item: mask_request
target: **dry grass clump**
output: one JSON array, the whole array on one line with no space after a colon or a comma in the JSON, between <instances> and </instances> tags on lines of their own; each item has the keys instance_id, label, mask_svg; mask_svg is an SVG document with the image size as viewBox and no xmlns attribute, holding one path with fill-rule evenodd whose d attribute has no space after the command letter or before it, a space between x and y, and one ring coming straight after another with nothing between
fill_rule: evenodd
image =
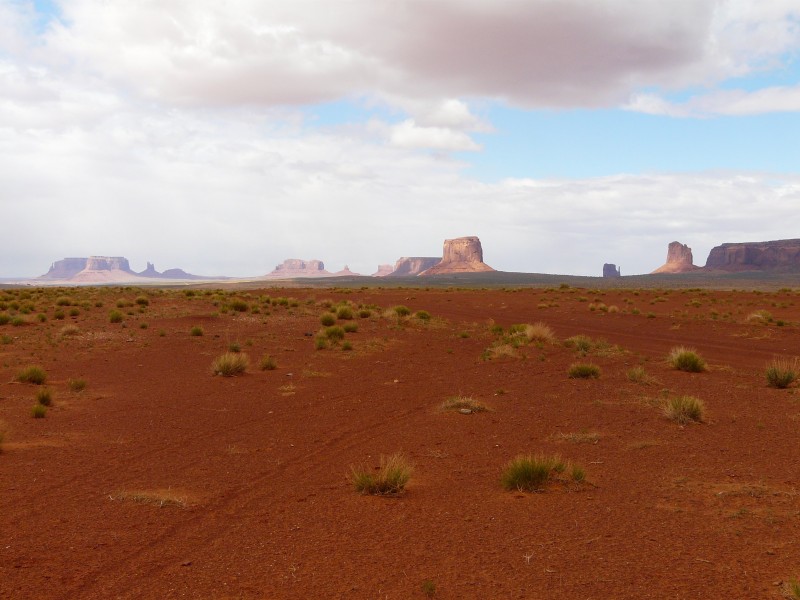
<instances>
[{"instance_id":1,"label":"dry grass clump","mask_svg":"<svg viewBox=\"0 0 800 600\"><path fill-rule=\"evenodd\" d=\"M212 364L212 371L214 375L221 375L227 377L237 376L243 374L246 370L249 364L249 359L247 355L242 353L225 352L214 360Z\"/></svg>"},{"instance_id":2,"label":"dry grass clump","mask_svg":"<svg viewBox=\"0 0 800 600\"><path fill-rule=\"evenodd\" d=\"M797 358L790 359L786 358L775 358L767 365L765 374L769 387L784 389L789 387L798 377L798 370L800 370L800 365Z\"/></svg>"},{"instance_id":3,"label":"dry grass clump","mask_svg":"<svg viewBox=\"0 0 800 600\"><path fill-rule=\"evenodd\" d=\"M768 310L760 309L762 310L757 310L751 313L747 316L746 321L750 323L760 323L762 324L770 322L774 319L772 315Z\"/></svg>"},{"instance_id":4,"label":"dry grass clump","mask_svg":"<svg viewBox=\"0 0 800 600\"><path fill-rule=\"evenodd\" d=\"M557 455L550 456L529 454L516 456L505 467L501 475L501 484L504 489L509 490L536 492L543 491L548 483L552 481L564 481L568 478L566 474L569 468L569 479L575 482L581 482L585 480L585 472L581 466L571 464L563 460Z\"/></svg>"},{"instance_id":5,"label":"dry grass clump","mask_svg":"<svg viewBox=\"0 0 800 600\"><path fill-rule=\"evenodd\" d=\"M706 370L706 364L704 359L692 348L680 346L671 349L668 358L669 364L675 369L687 372L702 372Z\"/></svg>"},{"instance_id":6,"label":"dry grass clump","mask_svg":"<svg viewBox=\"0 0 800 600\"><path fill-rule=\"evenodd\" d=\"M800 581L796 578L792 577L788 582L784 584L783 589L783 595L790 600L800 600Z\"/></svg>"},{"instance_id":7,"label":"dry grass clump","mask_svg":"<svg viewBox=\"0 0 800 600\"><path fill-rule=\"evenodd\" d=\"M470 397L464 396L454 396L445 400L440 407L440 410L445 411L480 412L484 412L489 410L487 406L481 402Z\"/></svg>"},{"instance_id":8,"label":"dry grass clump","mask_svg":"<svg viewBox=\"0 0 800 600\"><path fill-rule=\"evenodd\" d=\"M664 413L668 418L681 424L687 424L691 422L702 422L705 412L705 405L701 399L691 396L678 396L667 401L664 407Z\"/></svg>"},{"instance_id":9,"label":"dry grass clump","mask_svg":"<svg viewBox=\"0 0 800 600\"><path fill-rule=\"evenodd\" d=\"M650 376L642 366L636 366L628 370L626 374L629 381L636 383L640 383L646 385L654 384L657 381L651 376Z\"/></svg>"},{"instance_id":10,"label":"dry grass clump","mask_svg":"<svg viewBox=\"0 0 800 600\"><path fill-rule=\"evenodd\" d=\"M45 418L47 410L47 407L41 404L37 403L31 408L31 416L37 419L41 418Z\"/></svg>"},{"instance_id":11,"label":"dry grass clump","mask_svg":"<svg viewBox=\"0 0 800 600\"><path fill-rule=\"evenodd\" d=\"M80 333L80 329L75 325L69 324L71 325L66 325L61 328L60 332L61 338L66 337L75 336Z\"/></svg>"},{"instance_id":12,"label":"dry grass clump","mask_svg":"<svg viewBox=\"0 0 800 600\"><path fill-rule=\"evenodd\" d=\"M320 318L320 322L323 326L327 327L332 326L336 323L336 316L329 312L327 312L322 314Z\"/></svg>"},{"instance_id":13,"label":"dry grass clump","mask_svg":"<svg viewBox=\"0 0 800 600\"><path fill-rule=\"evenodd\" d=\"M52 403L52 392L49 388L43 387L38 389L35 396L37 403L43 406L50 406Z\"/></svg>"},{"instance_id":14,"label":"dry grass clump","mask_svg":"<svg viewBox=\"0 0 800 600\"><path fill-rule=\"evenodd\" d=\"M554 343L556 339L554 332L547 324L540 321L532 324L524 324L511 326L512 335L524 337L529 342L539 342Z\"/></svg>"},{"instance_id":15,"label":"dry grass clump","mask_svg":"<svg viewBox=\"0 0 800 600\"><path fill-rule=\"evenodd\" d=\"M202 327L198 326L193 326L190 330L190 336L195 337L200 337L204 335L204 331Z\"/></svg>"},{"instance_id":16,"label":"dry grass clump","mask_svg":"<svg viewBox=\"0 0 800 600\"><path fill-rule=\"evenodd\" d=\"M36 385L40 385L44 384L47 378L46 372L41 366L32 365L25 368L17 374L16 380L23 383L31 383Z\"/></svg>"},{"instance_id":17,"label":"dry grass clump","mask_svg":"<svg viewBox=\"0 0 800 600\"><path fill-rule=\"evenodd\" d=\"M82 391L86 388L87 384L86 380L81 378L72 379L72 378L68 380L68 386L71 391L77 393Z\"/></svg>"},{"instance_id":18,"label":"dry grass clump","mask_svg":"<svg viewBox=\"0 0 800 600\"><path fill-rule=\"evenodd\" d=\"M351 467L351 480L356 490L362 494L381 495L396 495L402 493L411 476L413 469L408 460L400 452L389 456L380 455L380 465L376 470L363 466Z\"/></svg>"},{"instance_id":19,"label":"dry grass clump","mask_svg":"<svg viewBox=\"0 0 800 600\"><path fill-rule=\"evenodd\" d=\"M260 365L261 370L273 370L277 368L277 361L272 355L266 354L261 358Z\"/></svg>"},{"instance_id":20,"label":"dry grass clump","mask_svg":"<svg viewBox=\"0 0 800 600\"><path fill-rule=\"evenodd\" d=\"M600 378L601 371L599 366L589 363L574 363L569 367L568 374L568 378L593 379Z\"/></svg>"},{"instance_id":21,"label":"dry grass clump","mask_svg":"<svg viewBox=\"0 0 800 600\"><path fill-rule=\"evenodd\" d=\"M482 358L485 360L491 360L503 358L518 358L520 355L514 346L510 344L501 344L495 345L488 348L482 353Z\"/></svg>"}]
</instances>

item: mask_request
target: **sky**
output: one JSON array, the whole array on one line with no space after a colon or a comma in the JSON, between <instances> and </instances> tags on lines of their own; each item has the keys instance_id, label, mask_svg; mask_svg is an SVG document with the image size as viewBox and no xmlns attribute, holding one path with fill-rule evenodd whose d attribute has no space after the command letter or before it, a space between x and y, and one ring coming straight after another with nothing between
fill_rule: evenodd
<instances>
[{"instance_id":1,"label":"sky","mask_svg":"<svg viewBox=\"0 0 800 600\"><path fill-rule=\"evenodd\" d=\"M126 256L135 270L179 268L202 275L259 276L287 258L320 259L331 272L345 267L367 275L403 256L438 256L445 238L479 235L487 264L499 270L600 276L604 262L619 264L623 275L651 272L665 262L669 242L688 243L701 266L713 245L800 237L800 2L791 0L135 0L0 0L0 278L43 275L55 259L95 255Z\"/></svg>"}]
</instances>

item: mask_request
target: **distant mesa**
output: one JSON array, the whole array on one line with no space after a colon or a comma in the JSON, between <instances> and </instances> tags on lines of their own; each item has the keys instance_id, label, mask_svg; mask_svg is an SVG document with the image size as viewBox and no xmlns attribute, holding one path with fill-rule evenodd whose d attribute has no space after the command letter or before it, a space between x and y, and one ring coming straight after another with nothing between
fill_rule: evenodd
<instances>
[{"instance_id":1,"label":"distant mesa","mask_svg":"<svg viewBox=\"0 0 800 600\"><path fill-rule=\"evenodd\" d=\"M442 260L441 257L401 257L396 263L392 272L387 275L392 277L405 276L416 276L439 263Z\"/></svg>"},{"instance_id":2,"label":"distant mesa","mask_svg":"<svg viewBox=\"0 0 800 600\"><path fill-rule=\"evenodd\" d=\"M187 280L206 279L203 277L190 274L180 269L170 269L161 274L157 271L152 263L147 262L147 268L139 274L131 270L128 259L124 257L91 256L82 258L67 258L54 262L47 273L37 279L75 283L106 283L133 282L143 279L153 279Z\"/></svg>"},{"instance_id":3,"label":"distant mesa","mask_svg":"<svg viewBox=\"0 0 800 600\"><path fill-rule=\"evenodd\" d=\"M490 272L495 270L483 262L483 255L481 243L477 236L468 236L444 241L443 256L440 262L422 272L419 276L428 276L441 274L462 273Z\"/></svg>"},{"instance_id":4,"label":"distant mesa","mask_svg":"<svg viewBox=\"0 0 800 600\"><path fill-rule=\"evenodd\" d=\"M333 273L326 270L323 262L319 260L285 259L281 264L277 265L273 271L265 276L268 278L285 279L302 278L325 277L358 276L358 274L353 272L346 266L340 271Z\"/></svg>"},{"instance_id":5,"label":"distant mesa","mask_svg":"<svg viewBox=\"0 0 800 600\"><path fill-rule=\"evenodd\" d=\"M706 262L705 268L710 270L737 271L768 270L800 270L800 239L790 239L761 242L733 243L725 243L712 249Z\"/></svg>"},{"instance_id":6,"label":"distant mesa","mask_svg":"<svg viewBox=\"0 0 800 600\"><path fill-rule=\"evenodd\" d=\"M602 276L605 278L621 277L621 270L615 264L611 263L606 263L603 265L603 269Z\"/></svg>"},{"instance_id":7,"label":"distant mesa","mask_svg":"<svg viewBox=\"0 0 800 600\"><path fill-rule=\"evenodd\" d=\"M375 277L383 277L389 275L394 271L394 267L390 264L383 264L378 266L378 270L370 276Z\"/></svg>"},{"instance_id":8,"label":"distant mesa","mask_svg":"<svg viewBox=\"0 0 800 600\"><path fill-rule=\"evenodd\" d=\"M359 276L361 275L352 271L351 271L347 265L345 265L343 269L339 271L334 273L333 276L337 277L352 276Z\"/></svg>"},{"instance_id":9,"label":"distant mesa","mask_svg":"<svg viewBox=\"0 0 800 600\"><path fill-rule=\"evenodd\" d=\"M691 247L676 241L669 243L666 263L652 272L653 274L666 273L684 273L698 270L700 267L694 265Z\"/></svg>"}]
</instances>

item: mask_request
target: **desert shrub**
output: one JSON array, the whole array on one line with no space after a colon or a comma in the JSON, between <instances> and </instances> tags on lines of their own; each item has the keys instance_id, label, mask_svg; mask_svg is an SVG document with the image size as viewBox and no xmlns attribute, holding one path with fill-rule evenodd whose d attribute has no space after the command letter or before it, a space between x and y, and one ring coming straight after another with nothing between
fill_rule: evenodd
<instances>
[{"instance_id":1,"label":"desert shrub","mask_svg":"<svg viewBox=\"0 0 800 600\"><path fill-rule=\"evenodd\" d=\"M352 342L346 341L342 343L341 349L344 351L351 351L353 348Z\"/></svg>"},{"instance_id":2,"label":"desert shrub","mask_svg":"<svg viewBox=\"0 0 800 600\"><path fill-rule=\"evenodd\" d=\"M212 371L214 375L221 375L226 377L230 377L243 374L246 370L249 364L249 360L247 354L226 352L215 359L212 364Z\"/></svg>"},{"instance_id":3,"label":"desert shrub","mask_svg":"<svg viewBox=\"0 0 800 600\"><path fill-rule=\"evenodd\" d=\"M60 334L62 337L66 337L78 335L80 333L80 329L75 325L66 325L60 329Z\"/></svg>"},{"instance_id":4,"label":"desert shrub","mask_svg":"<svg viewBox=\"0 0 800 600\"><path fill-rule=\"evenodd\" d=\"M54 303L58 306L70 306L71 304L71 300L69 297L65 296L61 296L56 299L56 303Z\"/></svg>"},{"instance_id":5,"label":"desert shrub","mask_svg":"<svg viewBox=\"0 0 800 600\"><path fill-rule=\"evenodd\" d=\"M568 374L569 378L583 378L581 379L599 378L601 371L599 366L589 363L574 363L569 367Z\"/></svg>"},{"instance_id":6,"label":"desert shrub","mask_svg":"<svg viewBox=\"0 0 800 600\"><path fill-rule=\"evenodd\" d=\"M277 368L277 362L275 358L268 354L266 354L261 358L260 365L261 370L273 370Z\"/></svg>"},{"instance_id":7,"label":"desert shrub","mask_svg":"<svg viewBox=\"0 0 800 600\"><path fill-rule=\"evenodd\" d=\"M790 386L797 379L800 366L797 359L787 359L774 359L767 365L765 374L769 387L784 389Z\"/></svg>"},{"instance_id":8,"label":"desert shrub","mask_svg":"<svg viewBox=\"0 0 800 600\"><path fill-rule=\"evenodd\" d=\"M195 326L190 329L190 336L199 337L199 336L203 336L204 332L203 328L199 326Z\"/></svg>"},{"instance_id":9,"label":"desert shrub","mask_svg":"<svg viewBox=\"0 0 800 600\"><path fill-rule=\"evenodd\" d=\"M560 479L565 472L570 468L570 475L574 481L579 482L585 480L585 473L582 468L569 464L556 455L552 456L536 455L518 455L508 463L501 474L501 484L503 488L510 491L514 490L535 492L543 490L549 481Z\"/></svg>"},{"instance_id":10,"label":"desert shrub","mask_svg":"<svg viewBox=\"0 0 800 600\"><path fill-rule=\"evenodd\" d=\"M0 313L0 325L5 325L9 323L11 318L7 313Z\"/></svg>"},{"instance_id":11,"label":"desert shrub","mask_svg":"<svg viewBox=\"0 0 800 600\"><path fill-rule=\"evenodd\" d=\"M538 322L531 324L525 324L521 332L528 341L535 341L551 343L555 341L555 334L549 326L542 322Z\"/></svg>"},{"instance_id":12,"label":"desert shrub","mask_svg":"<svg viewBox=\"0 0 800 600\"><path fill-rule=\"evenodd\" d=\"M800 600L800 581L796 578L792 577L784 586L785 596L791 600Z\"/></svg>"},{"instance_id":13,"label":"desert shrub","mask_svg":"<svg viewBox=\"0 0 800 600\"><path fill-rule=\"evenodd\" d=\"M32 407L31 412L33 418L44 418L46 415L47 407L38 403Z\"/></svg>"},{"instance_id":14,"label":"desert shrub","mask_svg":"<svg viewBox=\"0 0 800 600\"><path fill-rule=\"evenodd\" d=\"M11 317L11 325L17 327L22 326L27 324L27 320L24 318L18 315Z\"/></svg>"},{"instance_id":15,"label":"desert shrub","mask_svg":"<svg viewBox=\"0 0 800 600\"><path fill-rule=\"evenodd\" d=\"M235 299L230 302L230 308L238 312L246 312L249 308L247 303L243 300L239 299Z\"/></svg>"},{"instance_id":16,"label":"desert shrub","mask_svg":"<svg viewBox=\"0 0 800 600\"><path fill-rule=\"evenodd\" d=\"M241 346L239 342L231 342L228 347L228 351L233 353L237 353L241 352Z\"/></svg>"},{"instance_id":17,"label":"desert shrub","mask_svg":"<svg viewBox=\"0 0 800 600\"><path fill-rule=\"evenodd\" d=\"M32 365L25 368L17 374L16 380L23 383L30 383L38 385L44 384L47 378L46 372L41 366Z\"/></svg>"},{"instance_id":18,"label":"desert shrub","mask_svg":"<svg viewBox=\"0 0 800 600\"><path fill-rule=\"evenodd\" d=\"M323 335L318 335L315 339L315 350L322 350L328 348L328 343L327 338Z\"/></svg>"},{"instance_id":19,"label":"desert shrub","mask_svg":"<svg viewBox=\"0 0 800 600\"><path fill-rule=\"evenodd\" d=\"M68 381L68 385L69 389L73 392L81 392L86 388L87 384L86 380L81 378L70 378Z\"/></svg>"},{"instance_id":20,"label":"desert shrub","mask_svg":"<svg viewBox=\"0 0 800 600\"><path fill-rule=\"evenodd\" d=\"M370 317L372 313L370 310L366 309L360 309L358 313L359 318L368 318Z\"/></svg>"},{"instance_id":21,"label":"desert shrub","mask_svg":"<svg viewBox=\"0 0 800 600\"><path fill-rule=\"evenodd\" d=\"M144 296L139 296L135 299L135 303L140 306L147 306L151 303L150 302L148 298Z\"/></svg>"},{"instance_id":22,"label":"desert shrub","mask_svg":"<svg viewBox=\"0 0 800 600\"><path fill-rule=\"evenodd\" d=\"M358 326L356 323L348 322L343 325L343 330L347 333L354 333L358 331Z\"/></svg>"},{"instance_id":23,"label":"desert shrub","mask_svg":"<svg viewBox=\"0 0 800 600\"><path fill-rule=\"evenodd\" d=\"M668 360L671 366L678 370L689 372L702 372L706 370L706 364L703 358L693 349L680 346L674 348L669 352Z\"/></svg>"},{"instance_id":24,"label":"desert shrub","mask_svg":"<svg viewBox=\"0 0 800 600\"><path fill-rule=\"evenodd\" d=\"M119 311L115 310L111 310L109 314L109 321L112 323L121 323L123 320L123 314Z\"/></svg>"},{"instance_id":25,"label":"desert shrub","mask_svg":"<svg viewBox=\"0 0 800 600\"><path fill-rule=\"evenodd\" d=\"M336 317L341 320L349 320L353 319L353 313L352 309L348 306L340 306L337 310Z\"/></svg>"},{"instance_id":26,"label":"desert shrub","mask_svg":"<svg viewBox=\"0 0 800 600\"><path fill-rule=\"evenodd\" d=\"M428 321L431 317L430 313L424 310L421 310L416 312L414 316L418 319L424 321Z\"/></svg>"},{"instance_id":27,"label":"desert shrub","mask_svg":"<svg viewBox=\"0 0 800 600\"><path fill-rule=\"evenodd\" d=\"M399 305L392 308L398 317L405 317L411 314L411 310L405 306L401 305Z\"/></svg>"},{"instance_id":28,"label":"desert shrub","mask_svg":"<svg viewBox=\"0 0 800 600\"><path fill-rule=\"evenodd\" d=\"M334 325L336 321L336 316L329 312L325 312L320 318L320 323L324 326L328 327Z\"/></svg>"},{"instance_id":29,"label":"desert shrub","mask_svg":"<svg viewBox=\"0 0 800 600\"><path fill-rule=\"evenodd\" d=\"M745 321L752 323L766 323L770 322L774 319L772 315L769 311L761 309L763 310L757 310L749 314Z\"/></svg>"},{"instance_id":30,"label":"desert shrub","mask_svg":"<svg viewBox=\"0 0 800 600\"><path fill-rule=\"evenodd\" d=\"M649 384L654 382L654 379L648 374L644 368L645 367L637 366L628 370L626 374L629 381L636 383Z\"/></svg>"},{"instance_id":31,"label":"desert shrub","mask_svg":"<svg viewBox=\"0 0 800 600\"><path fill-rule=\"evenodd\" d=\"M331 326L325 328L323 332L325 338L332 341L336 341L344 339L345 335L345 331L342 327L338 326Z\"/></svg>"},{"instance_id":32,"label":"desert shrub","mask_svg":"<svg viewBox=\"0 0 800 600\"><path fill-rule=\"evenodd\" d=\"M351 480L356 490L362 494L381 495L392 495L402 493L411 476L413 469L407 459L400 452L389 456L380 455L380 465L377 471L363 466L351 467Z\"/></svg>"},{"instance_id":33,"label":"desert shrub","mask_svg":"<svg viewBox=\"0 0 800 600\"><path fill-rule=\"evenodd\" d=\"M445 411L457 411L468 410L471 412L483 412L488 410L487 406L479 401L467 396L455 396L447 399L440 405L440 410Z\"/></svg>"},{"instance_id":34,"label":"desert shrub","mask_svg":"<svg viewBox=\"0 0 800 600\"><path fill-rule=\"evenodd\" d=\"M69 310L69 315L72 317L76 317L80 315L80 311L78 308L74 307Z\"/></svg>"},{"instance_id":35,"label":"desert shrub","mask_svg":"<svg viewBox=\"0 0 800 600\"><path fill-rule=\"evenodd\" d=\"M13 338L5 334L1 336L0 337L0 344L5 345L7 345L13 343Z\"/></svg>"},{"instance_id":36,"label":"desert shrub","mask_svg":"<svg viewBox=\"0 0 800 600\"><path fill-rule=\"evenodd\" d=\"M428 597L433 597L436 593L436 587L435 583L431 580L424 580L421 585L421 589L424 595Z\"/></svg>"},{"instance_id":37,"label":"desert shrub","mask_svg":"<svg viewBox=\"0 0 800 600\"><path fill-rule=\"evenodd\" d=\"M35 396L37 403L38 403L44 406L50 406L52 402L52 394L51 389L44 387L38 389Z\"/></svg>"},{"instance_id":38,"label":"desert shrub","mask_svg":"<svg viewBox=\"0 0 800 600\"><path fill-rule=\"evenodd\" d=\"M63 310L56 310L53 315L55 319L59 320L63 320L65 318L65 314Z\"/></svg>"},{"instance_id":39,"label":"desert shrub","mask_svg":"<svg viewBox=\"0 0 800 600\"><path fill-rule=\"evenodd\" d=\"M665 415L672 420L681 424L685 424L691 422L702 422L705 410L704 403L698 398L691 396L680 396L668 400L664 408Z\"/></svg>"}]
</instances>

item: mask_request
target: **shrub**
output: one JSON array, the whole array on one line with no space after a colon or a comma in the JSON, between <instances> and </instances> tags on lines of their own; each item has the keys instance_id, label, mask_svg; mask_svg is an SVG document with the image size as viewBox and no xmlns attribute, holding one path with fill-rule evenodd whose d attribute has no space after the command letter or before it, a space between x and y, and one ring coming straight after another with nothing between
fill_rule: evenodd
<instances>
[{"instance_id":1,"label":"shrub","mask_svg":"<svg viewBox=\"0 0 800 600\"><path fill-rule=\"evenodd\" d=\"M22 317L17 315L18 316L13 316L11 319L11 325L17 327L22 326L27 324L27 320Z\"/></svg>"},{"instance_id":2,"label":"shrub","mask_svg":"<svg viewBox=\"0 0 800 600\"><path fill-rule=\"evenodd\" d=\"M753 312L746 318L747 322L756 323L767 323L772 321L773 317L771 313L767 311L762 309Z\"/></svg>"},{"instance_id":3,"label":"shrub","mask_svg":"<svg viewBox=\"0 0 800 600\"><path fill-rule=\"evenodd\" d=\"M400 452L389 456L380 455L380 465L377 472L365 466L351 467L351 479L356 490L362 494L383 495L395 495L403 492L411 476L413 469L405 457Z\"/></svg>"},{"instance_id":4,"label":"shrub","mask_svg":"<svg viewBox=\"0 0 800 600\"><path fill-rule=\"evenodd\" d=\"M564 344L565 346L574 348L580 352L586 353L590 351L594 344L593 340L588 336L581 334L565 339Z\"/></svg>"},{"instance_id":5,"label":"shrub","mask_svg":"<svg viewBox=\"0 0 800 600\"><path fill-rule=\"evenodd\" d=\"M17 381L24 383L30 383L38 385L44 384L47 378L45 370L39 366L32 365L27 367L18 373L17 377Z\"/></svg>"},{"instance_id":6,"label":"shrub","mask_svg":"<svg viewBox=\"0 0 800 600\"><path fill-rule=\"evenodd\" d=\"M581 379L599 378L601 371L599 366L589 363L574 363L569 367L568 374L569 378L583 378Z\"/></svg>"},{"instance_id":7,"label":"shrub","mask_svg":"<svg viewBox=\"0 0 800 600\"><path fill-rule=\"evenodd\" d=\"M410 309L405 306L401 305L398 305L393 308L394 311L398 317L405 317L411 314L411 313Z\"/></svg>"},{"instance_id":8,"label":"shrub","mask_svg":"<svg viewBox=\"0 0 800 600\"><path fill-rule=\"evenodd\" d=\"M359 310L358 315L361 318L369 318L372 314L370 310L366 309L363 309Z\"/></svg>"},{"instance_id":9,"label":"shrub","mask_svg":"<svg viewBox=\"0 0 800 600\"><path fill-rule=\"evenodd\" d=\"M80 330L76 325L66 325L60 329L60 336L65 337L74 336L79 334Z\"/></svg>"},{"instance_id":10,"label":"shrub","mask_svg":"<svg viewBox=\"0 0 800 600\"><path fill-rule=\"evenodd\" d=\"M628 370L626 374L629 381L637 383L648 384L654 383L655 381L646 371L642 366L633 367Z\"/></svg>"},{"instance_id":11,"label":"shrub","mask_svg":"<svg viewBox=\"0 0 800 600\"><path fill-rule=\"evenodd\" d=\"M242 374L246 371L249 363L248 357L246 354L227 352L216 358L212 364L212 371L214 375L221 375L226 377L230 377Z\"/></svg>"},{"instance_id":12,"label":"shrub","mask_svg":"<svg viewBox=\"0 0 800 600\"><path fill-rule=\"evenodd\" d=\"M522 333L529 341L535 341L551 343L555 341L555 334L549 326L542 322L537 322L533 324L525 324Z\"/></svg>"},{"instance_id":13,"label":"shrub","mask_svg":"<svg viewBox=\"0 0 800 600\"><path fill-rule=\"evenodd\" d=\"M77 308L74 307L70 309L69 314L72 317L76 317L80 315L80 310Z\"/></svg>"},{"instance_id":14,"label":"shrub","mask_svg":"<svg viewBox=\"0 0 800 600\"><path fill-rule=\"evenodd\" d=\"M8 314L3 312L4 313L0 313L0 325L5 325L9 323L11 318Z\"/></svg>"},{"instance_id":15,"label":"shrub","mask_svg":"<svg viewBox=\"0 0 800 600\"><path fill-rule=\"evenodd\" d=\"M353 320L353 313L352 309L348 306L340 306L337 310L336 315L338 319L343 320Z\"/></svg>"},{"instance_id":16,"label":"shrub","mask_svg":"<svg viewBox=\"0 0 800 600\"><path fill-rule=\"evenodd\" d=\"M70 306L71 304L71 300L69 297L65 296L61 296L57 298L56 303L57 306Z\"/></svg>"},{"instance_id":17,"label":"shrub","mask_svg":"<svg viewBox=\"0 0 800 600\"><path fill-rule=\"evenodd\" d=\"M38 313L36 317L39 322L45 322L47 319L46 315L42 313Z\"/></svg>"},{"instance_id":18,"label":"shrub","mask_svg":"<svg viewBox=\"0 0 800 600\"><path fill-rule=\"evenodd\" d=\"M261 358L260 365L261 370L273 370L277 368L277 363L275 358L268 354L266 354Z\"/></svg>"},{"instance_id":19,"label":"shrub","mask_svg":"<svg viewBox=\"0 0 800 600\"><path fill-rule=\"evenodd\" d=\"M797 359L774 359L767 365L766 372L766 377L769 387L784 389L790 386L797 379L799 366Z\"/></svg>"},{"instance_id":20,"label":"shrub","mask_svg":"<svg viewBox=\"0 0 800 600\"><path fill-rule=\"evenodd\" d=\"M796 578L791 578L788 583L785 584L785 595L791 600L800 600L800 581Z\"/></svg>"},{"instance_id":21,"label":"shrub","mask_svg":"<svg viewBox=\"0 0 800 600\"><path fill-rule=\"evenodd\" d=\"M323 333L325 337L329 340L334 341L342 340L345 336L345 331L342 327L338 326L331 326L325 328Z\"/></svg>"},{"instance_id":22,"label":"shrub","mask_svg":"<svg viewBox=\"0 0 800 600\"><path fill-rule=\"evenodd\" d=\"M62 320L65 318L65 314L63 310L56 310L54 313L54 318L57 320Z\"/></svg>"},{"instance_id":23,"label":"shrub","mask_svg":"<svg viewBox=\"0 0 800 600\"><path fill-rule=\"evenodd\" d=\"M38 403L32 407L31 413L33 418L44 418L47 411L47 407Z\"/></svg>"},{"instance_id":24,"label":"shrub","mask_svg":"<svg viewBox=\"0 0 800 600\"><path fill-rule=\"evenodd\" d=\"M38 389L35 398L38 403L44 406L50 406L52 402L52 394L51 389L44 387Z\"/></svg>"},{"instance_id":25,"label":"shrub","mask_svg":"<svg viewBox=\"0 0 800 600\"><path fill-rule=\"evenodd\" d=\"M199 326L195 326L190 329L190 336L194 336L196 337L203 336L204 332L203 328Z\"/></svg>"},{"instance_id":26,"label":"shrub","mask_svg":"<svg viewBox=\"0 0 800 600\"><path fill-rule=\"evenodd\" d=\"M233 299L230 304L230 308L238 312L246 312L248 309L248 304L244 300L238 299Z\"/></svg>"},{"instance_id":27,"label":"shrub","mask_svg":"<svg viewBox=\"0 0 800 600\"><path fill-rule=\"evenodd\" d=\"M121 312L116 310L112 310L109 314L109 321L112 323L121 323L123 320L123 316Z\"/></svg>"},{"instance_id":28,"label":"shrub","mask_svg":"<svg viewBox=\"0 0 800 600\"><path fill-rule=\"evenodd\" d=\"M325 312L320 318L320 323L324 326L328 327L334 325L336 321L336 317L329 312Z\"/></svg>"},{"instance_id":29,"label":"shrub","mask_svg":"<svg viewBox=\"0 0 800 600\"><path fill-rule=\"evenodd\" d=\"M241 351L241 347L240 343L236 342L231 342L233 343L230 343L228 348L229 352L236 353L242 352Z\"/></svg>"},{"instance_id":30,"label":"shrub","mask_svg":"<svg viewBox=\"0 0 800 600\"><path fill-rule=\"evenodd\" d=\"M518 455L508 463L501 474L501 484L505 490L529 491L534 492L543 490L549 481L558 479L570 467L570 476L574 481L579 482L585 480L585 473L581 467L570 465L556 455L552 456L536 455Z\"/></svg>"},{"instance_id":31,"label":"shrub","mask_svg":"<svg viewBox=\"0 0 800 600\"><path fill-rule=\"evenodd\" d=\"M355 323L348 322L343 325L343 330L347 333L354 333L358 331L358 325Z\"/></svg>"},{"instance_id":32,"label":"shrub","mask_svg":"<svg viewBox=\"0 0 800 600\"><path fill-rule=\"evenodd\" d=\"M685 424L691 422L702 422L705 410L704 403L698 398L691 396L680 396L668 400L664 408L664 412L667 417L681 424Z\"/></svg>"},{"instance_id":33,"label":"shrub","mask_svg":"<svg viewBox=\"0 0 800 600\"><path fill-rule=\"evenodd\" d=\"M470 397L462 396L455 396L447 399L443 402L440 408L443 411L455 410L457 411L482 412L489 410L484 404Z\"/></svg>"},{"instance_id":34,"label":"shrub","mask_svg":"<svg viewBox=\"0 0 800 600\"><path fill-rule=\"evenodd\" d=\"M77 393L82 391L86 388L87 384L86 380L81 378L73 379L72 378L68 380L68 386L71 391Z\"/></svg>"},{"instance_id":35,"label":"shrub","mask_svg":"<svg viewBox=\"0 0 800 600\"><path fill-rule=\"evenodd\" d=\"M418 319L424 321L428 321L431 317L430 313L424 310L420 310L422 311L417 311L414 316Z\"/></svg>"},{"instance_id":36,"label":"shrub","mask_svg":"<svg viewBox=\"0 0 800 600\"><path fill-rule=\"evenodd\" d=\"M148 306L150 302L148 298L144 296L139 296L135 299L135 303L140 306Z\"/></svg>"},{"instance_id":37,"label":"shrub","mask_svg":"<svg viewBox=\"0 0 800 600\"><path fill-rule=\"evenodd\" d=\"M669 352L668 360L672 367L678 370L689 372L702 372L706 370L706 364L703 358L693 349L680 346L674 348Z\"/></svg>"},{"instance_id":38,"label":"shrub","mask_svg":"<svg viewBox=\"0 0 800 600\"><path fill-rule=\"evenodd\" d=\"M341 347L343 351L351 351L353 348L352 344L348 341L345 341L342 345L342 347Z\"/></svg>"},{"instance_id":39,"label":"shrub","mask_svg":"<svg viewBox=\"0 0 800 600\"><path fill-rule=\"evenodd\" d=\"M318 335L315 339L315 348L316 350L320 350L324 349L328 347L328 344L327 340L324 335Z\"/></svg>"}]
</instances>

